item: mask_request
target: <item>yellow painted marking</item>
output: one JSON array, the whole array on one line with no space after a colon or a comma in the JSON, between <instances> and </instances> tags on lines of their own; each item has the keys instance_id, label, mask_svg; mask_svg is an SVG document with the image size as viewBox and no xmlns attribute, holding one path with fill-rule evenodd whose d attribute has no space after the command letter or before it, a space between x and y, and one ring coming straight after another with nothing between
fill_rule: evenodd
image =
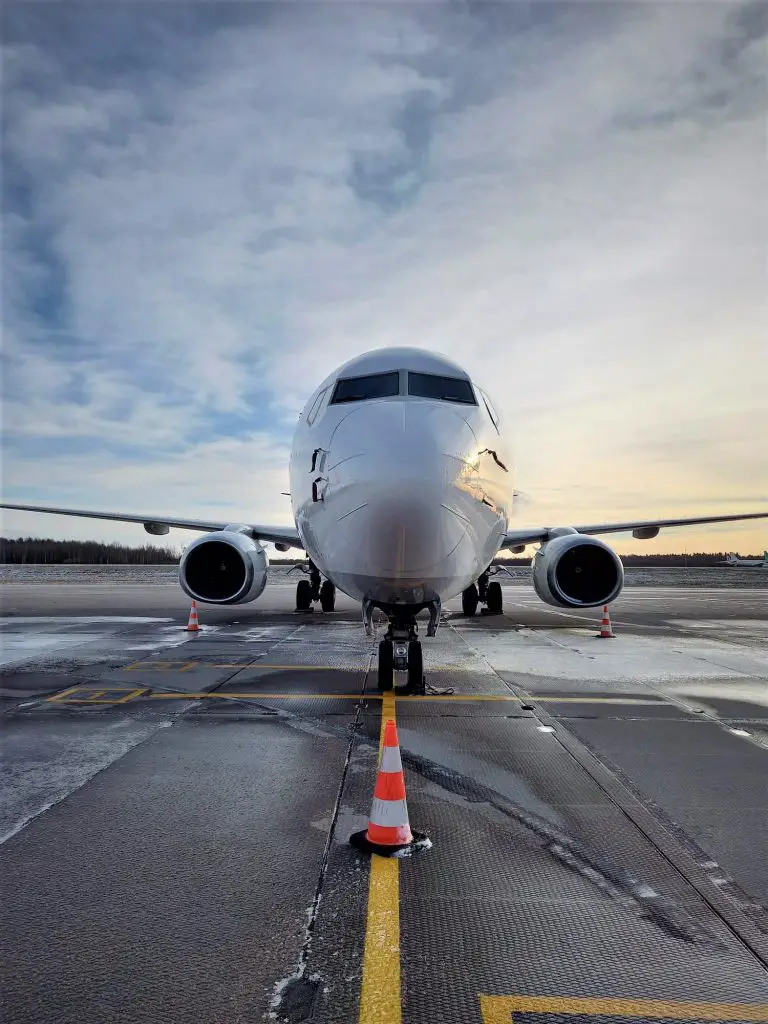
<instances>
[{"instance_id":1,"label":"yellow painted marking","mask_svg":"<svg viewBox=\"0 0 768 1024\"><path fill-rule=\"evenodd\" d=\"M256 667L253 663L248 662L234 663L204 662L191 662L185 663L191 667L185 668L182 671L190 671L194 669L236 669L241 670Z\"/></svg>"},{"instance_id":2,"label":"yellow painted marking","mask_svg":"<svg viewBox=\"0 0 768 1024\"><path fill-rule=\"evenodd\" d=\"M326 665L304 665L266 664L259 661L236 663L227 663L196 661L140 661L124 667L120 671L141 671L145 670L154 671L190 671L196 669L216 669L220 668L245 669L262 669L266 671L278 670L283 671L352 671L362 673L363 669L359 667L348 669L341 669Z\"/></svg>"},{"instance_id":3,"label":"yellow painted marking","mask_svg":"<svg viewBox=\"0 0 768 1024\"><path fill-rule=\"evenodd\" d=\"M219 663L213 660L178 660L172 661L148 660L138 661L122 668L121 671L134 671L146 668L150 669L171 667L175 668L180 665L196 668L226 667L277 670L353 672L363 673L364 669L361 665L352 666L345 668L324 664L273 664L256 657L253 661L238 663ZM433 671L441 671L462 673L468 671L464 666L453 664L433 664L429 663L428 668Z\"/></svg>"},{"instance_id":4,"label":"yellow painted marking","mask_svg":"<svg viewBox=\"0 0 768 1024\"><path fill-rule=\"evenodd\" d=\"M122 704L148 693L148 688L139 688L130 691L122 698L113 702L116 703Z\"/></svg>"},{"instance_id":5,"label":"yellow painted marking","mask_svg":"<svg viewBox=\"0 0 768 1024\"><path fill-rule=\"evenodd\" d=\"M47 702L69 704L123 704L147 693L149 688L101 687L76 686L47 698ZM109 693L123 695L119 697L104 697Z\"/></svg>"},{"instance_id":6,"label":"yellow painted marking","mask_svg":"<svg viewBox=\"0 0 768 1024\"><path fill-rule=\"evenodd\" d=\"M644 705L664 705L667 703L663 700L651 698L624 698L620 697L612 698L586 696L567 696L569 697L547 695L549 696L528 696L520 699L527 701L540 702L569 702L586 703Z\"/></svg>"},{"instance_id":7,"label":"yellow painted marking","mask_svg":"<svg viewBox=\"0 0 768 1024\"><path fill-rule=\"evenodd\" d=\"M768 1022L768 1004L745 1004L636 1000L600 998L504 996L479 995L483 1024L513 1024L515 1012L526 1013L605 1016L668 1020L695 1020L729 1022Z\"/></svg>"},{"instance_id":8,"label":"yellow painted marking","mask_svg":"<svg viewBox=\"0 0 768 1024\"><path fill-rule=\"evenodd\" d=\"M82 687L76 686L68 689L59 693L48 698L47 699L48 702L55 702L75 693L81 691Z\"/></svg>"},{"instance_id":9,"label":"yellow painted marking","mask_svg":"<svg viewBox=\"0 0 768 1024\"><path fill-rule=\"evenodd\" d=\"M224 696L234 698L241 698L245 696L253 697L255 694L232 694L228 693L224 694L219 693L191 692L154 692L149 695L152 700L167 700L184 699L188 700L201 699L208 697L220 697Z\"/></svg>"},{"instance_id":10,"label":"yellow painted marking","mask_svg":"<svg viewBox=\"0 0 768 1024\"><path fill-rule=\"evenodd\" d=\"M401 1024L402 1017L401 1004L399 900L399 859L372 855L370 873L367 920L359 1017L359 1024ZM381 758L385 721L395 718L395 695L391 690L379 696L382 702L379 753Z\"/></svg>"},{"instance_id":11,"label":"yellow painted marking","mask_svg":"<svg viewBox=\"0 0 768 1024\"><path fill-rule=\"evenodd\" d=\"M303 699L333 699L358 701L362 699L368 699L379 700L378 696L366 696L362 698L360 694L310 693L293 692L289 693L259 692L248 691L244 692L235 692L215 690L210 692L158 692L150 694L152 699L194 699L213 698L254 699L262 700L269 699L281 700L286 699L298 700Z\"/></svg>"},{"instance_id":12,"label":"yellow painted marking","mask_svg":"<svg viewBox=\"0 0 768 1024\"><path fill-rule=\"evenodd\" d=\"M342 671L363 673L364 669L360 666L347 669L341 669L328 665L300 665L266 664L260 661L249 664L247 667L252 669L277 670L316 671ZM206 666L201 664L201 668Z\"/></svg>"},{"instance_id":13,"label":"yellow painted marking","mask_svg":"<svg viewBox=\"0 0 768 1024\"><path fill-rule=\"evenodd\" d=\"M158 661L148 662L137 662L123 668L121 671L139 671L150 670L186 672L198 667L198 663L191 661Z\"/></svg>"},{"instance_id":14,"label":"yellow painted marking","mask_svg":"<svg viewBox=\"0 0 768 1024\"><path fill-rule=\"evenodd\" d=\"M157 692L150 695L152 699L197 699L226 697L235 699L314 700L328 699L357 701L361 700L374 701L387 700L388 696L377 693L326 693L293 691L289 692L254 691L225 691L216 690L209 692L182 691L168 692ZM624 705L665 705L665 701L639 698L552 697L519 697L515 695L481 694L455 694L451 695L404 695L396 697L398 701L417 702L502 702L515 703L537 701L588 703L602 703ZM66 691L51 700L60 698L73 691ZM110 691L117 689L110 687Z\"/></svg>"},{"instance_id":15,"label":"yellow painted marking","mask_svg":"<svg viewBox=\"0 0 768 1024\"><path fill-rule=\"evenodd\" d=\"M401 1024L399 922L399 859L383 857L374 854L371 859L371 867L368 900L368 912L360 1005L359 1024Z\"/></svg>"},{"instance_id":16,"label":"yellow painted marking","mask_svg":"<svg viewBox=\"0 0 768 1024\"><path fill-rule=\"evenodd\" d=\"M413 695L398 696L397 700L428 701L450 701L467 702L474 701L531 702L567 702L590 703L659 705L666 702L657 699L647 698L604 698L584 696L567 697L545 696L527 696L484 694L470 694L434 695L430 694L421 696Z\"/></svg>"}]
</instances>

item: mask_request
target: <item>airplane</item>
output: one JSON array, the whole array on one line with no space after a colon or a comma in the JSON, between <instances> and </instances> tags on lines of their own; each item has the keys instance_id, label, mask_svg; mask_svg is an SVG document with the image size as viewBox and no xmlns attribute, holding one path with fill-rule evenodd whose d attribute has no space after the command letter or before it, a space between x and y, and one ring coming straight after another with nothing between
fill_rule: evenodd
<instances>
[{"instance_id":1,"label":"airplane","mask_svg":"<svg viewBox=\"0 0 768 1024\"><path fill-rule=\"evenodd\" d=\"M740 559L737 554L733 552L729 552L726 559L717 564L723 564L732 567L755 569L768 569L768 551L764 551L764 555L762 560Z\"/></svg>"},{"instance_id":2,"label":"airplane","mask_svg":"<svg viewBox=\"0 0 768 1024\"><path fill-rule=\"evenodd\" d=\"M389 625L378 649L378 685L380 691L392 690L396 671L408 673L404 692L424 693L423 658L416 615L428 611L427 637L436 635L442 603L461 594L463 614L472 616L482 602L487 614L502 614L502 589L490 576L493 559L501 550L522 553L528 545L539 544L532 561L532 583L539 598L553 607L590 608L612 602L622 590L624 577L621 559L598 535L630 531L637 540L654 538L666 527L766 518L768 513L759 513L511 529L512 459L498 413L490 398L459 365L438 354L414 348L382 348L355 357L328 376L311 395L296 425L289 465L293 527L0 503L5 508L138 523L152 536L166 535L172 527L204 532L185 548L179 567L179 583L188 596L202 603L229 605L254 601L265 589L269 562L263 543L272 542L281 553L295 547L308 553L309 578L297 584L296 609L307 612L318 601L323 611L334 610L336 588L361 603L364 628L371 635L374 609L383 613Z\"/></svg>"}]
</instances>

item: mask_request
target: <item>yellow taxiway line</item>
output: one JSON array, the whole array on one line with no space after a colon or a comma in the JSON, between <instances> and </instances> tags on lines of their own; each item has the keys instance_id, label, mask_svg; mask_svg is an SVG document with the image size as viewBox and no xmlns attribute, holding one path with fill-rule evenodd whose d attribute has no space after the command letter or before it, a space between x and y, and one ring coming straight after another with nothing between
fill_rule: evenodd
<instances>
[{"instance_id":1,"label":"yellow taxiway line","mask_svg":"<svg viewBox=\"0 0 768 1024\"><path fill-rule=\"evenodd\" d=\"M293 691L287 692L255 691L227 691L215 690L208 692L188 691L148 692L149 687L133 689L125 688L126 696L110 703L121 703L139 696L155 700L187 700L228 698L232 699L315 700L345 700L356 701L365 700L378 701L385 700L391 695L376 693L327 693ZM410 702L443 702L572 703L588 703L624 705L657 705L666 703L658 698L638 698L577 696L473 694L429 694L425 695L398 695L396 700ZM50 697L48 701L57 701L87 692L93 692L98 687L76 686ZM104 686L102 692L122 692L123 688Z\"/></svg>"},{"instance_id":2,"label":"yellow taxiway line","mask_svg":"<svg viewBox=\"0 0 768 1024\"><path fill-rule=\"evenodd\" d=\"M646 1020L682 1020L760 1022L768 1022L768 1004L742 1004L672 1001L632 1000L627 999L523 996L495 996L479 995L483 1024L510 1024L515 1020L514 1013L624 1017Z\"/></svg>"},{"instance_id":3,"label":"yellow taxiway line","mask_svg":"<svg viewBox=\"0 0 768 1024\"><path fill-rule=\"evenodd\" d=\"M399 858L383 857L373 854L371 860L362 984L360 1000L359 1024L401 1024L402 1016L401 1002L399 896ZM385 724L388 719L395 720L395 696L393 692L381 694L382 706L379 753L381 757Z\"/></svg>"}]
</instances>

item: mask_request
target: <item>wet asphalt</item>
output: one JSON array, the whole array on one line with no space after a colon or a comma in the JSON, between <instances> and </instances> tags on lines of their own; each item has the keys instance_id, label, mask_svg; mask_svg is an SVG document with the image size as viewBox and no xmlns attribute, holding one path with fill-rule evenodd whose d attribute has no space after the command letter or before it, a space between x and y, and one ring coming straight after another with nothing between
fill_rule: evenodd
<instances>
[{"instance_id":1,"label":"wet asphalt","mask_svg":"<svg viewBox=\"0 0 768 1024\"><path fill-rule=\"evenodd\" d=\"M357 1021L360 1017L371 863L348 844L349 834L365 826L374 784L381 713L375 677L375 639L364 636L356 606L342 597L333 615L295 613L288 579L243 609L201 609L202 634L184 633L188 602L173 585L2 585L2 749L5 781L0 802L3 1014L13 1022L96 1021ZM768 1019L768 612L765 589L645 588L627 591L612 609L616 640L596 640L597 612L575 617L542 606L528 589L505 585L505 616L464 620L451 601L437 637L424 643L428 682L439 692L396 702L411 824L430 835L432 849L399 862L399 952L403 1022L608 1019L603 999L634 1020L690 1019L695 1001L704 1020Z\"/></svg>"}]
</instances>

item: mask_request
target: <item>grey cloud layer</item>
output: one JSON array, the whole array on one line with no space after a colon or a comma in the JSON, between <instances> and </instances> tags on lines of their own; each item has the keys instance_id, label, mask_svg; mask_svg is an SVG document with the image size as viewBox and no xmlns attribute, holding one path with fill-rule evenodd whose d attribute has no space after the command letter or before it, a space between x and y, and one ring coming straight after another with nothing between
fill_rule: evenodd
<instances>
[{"instance_id":1,"label":"grey cloud layer","mask_svg":"<svg viewBox=\"0 0 768 1024\"><path fill-rule=\"evenodd\" d=\"M291 417L318 379L358 350L389 344L424 344L461 360L492 390L535 457L524 457L525 487L545 495L554 478L567 477L572 417L580 416L587 453L609 421L620 459L654 424L669 438L667 452L700 481L705 466L684 433L706 402L725 423L738 409L764 415L764 245L768 233L765 179L765 7L706 4L677 5L296 5L19 5L4 16L5 232L6 412L23 455L23 436L97 438L128 433L147 448L194 449L191 432L215 427L218 414L248 419L285 441ZM596 457L582 468L604 510L610 502L613 473ZM272 393L271 423L252 405L256 388ZM96 495L99 479L73 455L73 470ZM745 469L757 455L745 441L737 460ZM253 487L254 516L263 500Z\"/></svg>"}]
</instances>

